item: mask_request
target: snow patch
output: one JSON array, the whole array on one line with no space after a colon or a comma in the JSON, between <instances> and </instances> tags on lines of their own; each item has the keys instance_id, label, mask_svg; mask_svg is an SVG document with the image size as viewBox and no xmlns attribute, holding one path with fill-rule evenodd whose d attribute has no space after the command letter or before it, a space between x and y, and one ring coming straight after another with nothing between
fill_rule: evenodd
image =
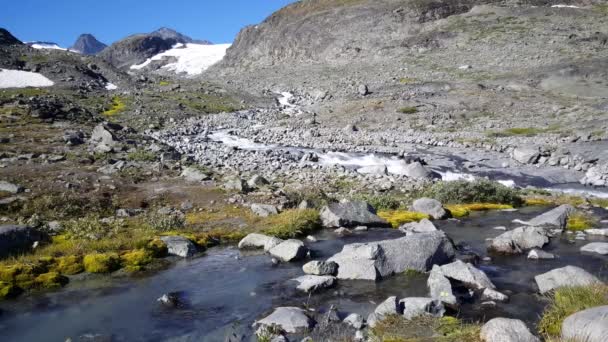
<instances>
[{"instance_id":1,"label":"snow patch","mask_svg":"<svg viewBox=\"0 0 608 342\"><path fill-rule=\"evenodd\" d=\"M58 50L67 51L67 49L63 48L58 45L54 43L35 42L35 43L28 44L33 48L36 49L47 49Z\"/></svg>"},{"instance_id":2,"label":"snow patch","mask_svg":"<svg viewBox=\"0 0 608 342\"><path fill-rule=\"evenodd\" d=\"M558 4L556 5L550 6L553 8L572 8L579 9L580 7L572 5Z\"/></svg>"},{"instance_id":3,"label":"snow patch","mask_svg":"<svg viewBox=\"0 0 608 342\"><path fill-rule=\"evenodd\" d=\"M175 58L176 62L164 65L162 68L180 74L185 73L190 76L198 75L223 58L231 44L218 44L212 45L194 44L191 43L187 44L176 44L172 49L156 55L150 58L141 64L131 66L130 69L139 70L144 68L154 61L162 60L166 57Z\"/></svg>"},{"instance_id":4,"label":"snow patch","mask_svg":"<svg viewBox=\"0 0 608 342\"><path fill-rule=\"evenodd\" d=\"M44 76L38 73L16 70L0 69L0 88L14 88L37 87L46 87L53 86L55 83Z\"/></svg>"},{"instance_id":5,"label":"snow patch","mask_svg":"<svg viewBox=\"0 0 608 342\"><path fill-rule=\"evenodd\" d=\"M119 88L114 84L112 83L107 83L105 87L106 90L115 90Z\"/></svg>"}]
</instances>

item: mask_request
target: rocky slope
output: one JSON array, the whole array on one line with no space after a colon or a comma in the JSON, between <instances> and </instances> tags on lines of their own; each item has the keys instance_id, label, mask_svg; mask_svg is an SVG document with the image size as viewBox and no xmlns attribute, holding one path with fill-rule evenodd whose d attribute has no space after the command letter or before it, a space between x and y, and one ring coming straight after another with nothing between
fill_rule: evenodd
<instances>
[{"instance_id":1,"label":"rocky slope","mask_svg":"<svg viewBox=\"0 0 608 342\"><path fill-rule=\"evenodd\" d=\"M107 47L107 45L98 41L93 35L89 34L81 34L77 39L73 46L70 49L85 55L94 55L100 52Z\"/></svg>"},{"instance_id":2,"label":"rocky slope","mask_svg":"<svg viewBox=\"0 0 608 342\"><path fill-rule=\"evenodd\" d=\"M6 29L0 28L0 46L9 45L18 45L22 44L21 41L20 41L16 38L8 31Z\"/></svg>"}]
</instances>

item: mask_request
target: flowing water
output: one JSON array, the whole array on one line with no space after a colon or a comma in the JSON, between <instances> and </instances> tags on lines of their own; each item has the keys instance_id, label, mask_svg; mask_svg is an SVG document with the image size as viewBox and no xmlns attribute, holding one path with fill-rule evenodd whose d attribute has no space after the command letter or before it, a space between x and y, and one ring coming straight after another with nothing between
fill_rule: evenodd
<instances>
[{"instance_id":1,"label":"flowing water","mask_svg":"<svg viewBox=\"0 0 608 342\"><path fill-rule=\"evenodd\" d=\"M305 306L322 312L334 304L344 313L356 312L365 316L375 309L376 304L393 295L400 297L427 296L426 275L397 275L379 282L361 281L340 281L335 288L322 291L309 296L298 292L289 280L302 274L301 263L293 263L274 266L268 256L258 253L242 253L233 246L209 249L204 255L193 259L176 261L167 269L142 278L123 277L113 279L109 277L94 277L72 282L59 292L27 297L0 303L0 341L64 341L68 337L75 338L86 333L112 335L118 341L224 341L226 336L234 333L251 338L253 331L250 327L253 322L279 306ZM520 318L531 324L535 323L545 304L541 297L535 294L533 276L566 265L580 266L604 279L608 279L608 256L584 255L578 251L585 242L571 243L557 237L545 249L558 255L558 260L531 261L522 256L497 257L478 266L488 274L499 290L510 294L511 300L494 308L483 308L474 304L463 305L460 316L477 321L499 316ZM492 228L498 226L514 227L513 218L527 219L539 214L539 208L525 208L520 211L477 213L461 221L449 220L436 223L457 243L464 243L482 256L486 256L485 239L503 233ZM341 250L344 244L402 237L399 231L388 229L373 229L341 238L328 231L318 232L318 242L308 243L315 259L324 259ZM176 291L182 292L188 306L178 309L164 308L155 300L163 294ZM604 220L608 215L603 210L600 214Z\"/></svg>"}]
</instances>

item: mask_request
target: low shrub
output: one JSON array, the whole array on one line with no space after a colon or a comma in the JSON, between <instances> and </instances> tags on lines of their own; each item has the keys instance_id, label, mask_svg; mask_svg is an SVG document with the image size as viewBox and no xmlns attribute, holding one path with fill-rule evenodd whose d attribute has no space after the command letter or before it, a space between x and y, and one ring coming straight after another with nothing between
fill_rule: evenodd
<instances>
[{"instance_id":1,"label":"low shrub","mask_svg":"<svg viewBox=\"0 0 608 342\"><path fill-rule=\"evenodd\" d=\"M313 209L295 209L291 210L287 210L277 215L270 216L264 220L263 225L268 227L262 230L266 234L284 239L293 238L299 236L307 235L317 230L321 227L321 222L319 212Z\"/></svg>"},{"instance_id":2,"label":"low shrub","mask_svg":"<svg viewBox=\"0 0 608 342\"><path fill-rule=\"evenodd\" d=\"M551 298L551 302L544 312L538 327L540 334L547 338L560 336L562 324L565 318L577 312L597 306L608 305L608 286L603 284L589 285L591 286L563 287L555 290Z\"/></svg>"},{"instance_id":3,"label":"low shrub","mask_svg":"<svg viewBox=\"0 0 608 342\"><path fill-rule=\"evenodd\" d=\"M471 182L465 181L438 182L425 191L425 196L436 199L444 204L491 203L498 204L507 204L516 207L521 206L524 202L517 190L510 188L499 183L490 181L485 179L482 179Z\"/></svg>"}]
</instances>

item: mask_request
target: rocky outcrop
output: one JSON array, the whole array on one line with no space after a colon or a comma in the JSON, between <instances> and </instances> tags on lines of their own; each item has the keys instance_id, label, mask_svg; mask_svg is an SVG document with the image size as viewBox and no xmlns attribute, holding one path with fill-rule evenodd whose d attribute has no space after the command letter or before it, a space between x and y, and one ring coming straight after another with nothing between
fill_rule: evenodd
<instances>
[{"instance_id":1,"label":"rocky outcrop","mask_svg":"<svg viewBox=\"0 0 608 342\"><path fill-rule=\"evenodd\" d=\"M24 44L21 41L16 38L7 30L3 28L0 28L0 46L20 45Z\"/></svg>"},{"instance_id":2,"label":"rocky outcrop","mask_svg":"<svg viewBox=\"0 0 608 342\"><path fill-rule=\"evenodd\" d=\"M93 35L89 34L81 34L77 39L73 46L69 49L78 52L85 55L95 55L99 53L107 47L107 45L97 40Z\"/></svg>"},{"instance_id":3,"label":"rocky outcrop","mask_svg":"<svg viewBox=\"0 0 608 342\"><path fill-rule=\"evenodd\" d=\"M541 294L543 294L561 287L584 286L602 282L598 278L581 268L573 266L566 266L566 267L555 269L543 274L538 275L534 278Z\"/></svg>"},{"instance_id":4,"label":"rocky outcrop","mask_svg":"<svg viewBox=\"0 0 608 342\"><path fill-rule=\"evenodd\" d=\"M376 242L351 244L344 246L343 250L327 260L337 263L339 267L337 277L341 279L356 279L375 280L408 270L414 270L424 272L428 271L435 264L444 264L450 261L456 253L450 240L441 231L436 232L410 235L396 239Z\"/></svg>"},{"instance_id":5,"label":"rocky outcrop","mask_svg":"<svg viewBox=\"0 0 608 342\"><path fill-rule=\"evenodd\" d=\"M494 318L483 325L480 334L481 339L486 342L538 342L541 340L530 332L525 323L520 320L503 318Z\"/></svg>"},{"instance_id":6,"label":"rocky outcrop","mask_svg":"<svg viewBox=\"0 0 608 342\"><path fill-rule=\"evenodd\" d=\"M575 313L569 316L563 321L562 328L562 339L566 341L604 342L605 342L608 336L608 306L599 306Z\"/></svg>"},{"instance_id":7,"label":"rocky outcrop","mask_svg":"<svg viewBox=\"0 0 608 342\"><path fill-rule=\"evenodd\" d=\"M388 227L389 225L387 221L377 216L374 208L366 202L360 201L352 201L354 202L332 203L322 209L320 213L321 219L325 227L353 227L360 226L383 227Z\"/></svg>"}]
</instances>

